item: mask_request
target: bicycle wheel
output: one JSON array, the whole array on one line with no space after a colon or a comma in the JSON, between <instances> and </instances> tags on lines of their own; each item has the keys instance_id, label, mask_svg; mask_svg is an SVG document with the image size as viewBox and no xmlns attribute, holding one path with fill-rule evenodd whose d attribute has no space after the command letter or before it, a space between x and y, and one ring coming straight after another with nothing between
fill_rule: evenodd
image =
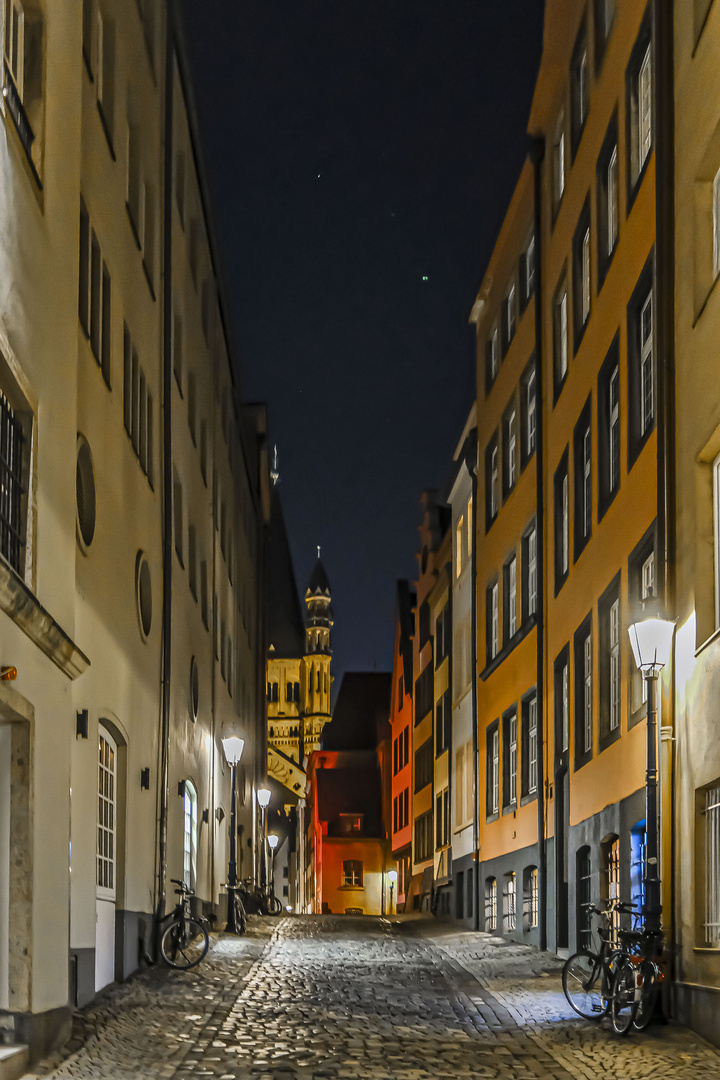
<instances>
[{"instance_id":1,"label":"bicycle wheel","mask_svg":"<svg viewBox=\"0 0 720 1080\"><path fill-rule=\"evenodd\" d=\"M234 892L235 914L235 918L237 933L242 934L246 932L247 926L247 915L241 898L238 892Z\"/></svg>"},{"instance_id":2,"label":"bicycle wheel","mask_svg":"<svg viewBox=\"0 0 720 1080\"><path fill-rule=\"evenodd\" d=\"M281 914L283 905L281 901L276 895L270 895L267 900L268 914L272 916L277 916Z\"/></svg>"},{"instance_id":3,"label":"bicycle wheel","mask_svg":"<svg viewBox=\"0 0 720 1080\"><path fill-rule=\"evenodd\" d=\"M569 1004L577 1014L587 1019L599 1019L607 1013L608 1003L601 991L601 979L602 971L599 957L587 951L580 951L567 958L562 970L562 987Z\"/></svg>"},{"instance_id":4,"label":"bicycle wheel","mask_svg":"<svg viewBox=\"0 0 720 1080\"><path fill-rule=\"evenodd\" d=\"M635 1016L633 1021L634 1027L638 1030L645 1030L654 1015L655 1007L659 992L659 971L656 964L651 960L647 958L641 962L639 969L639 976L641 983Z\"/></svg>"},{"instance_id":5,"label":"bicycle wheel","mask_svg":"<svg viewBox=\"0 0 720 1080\"><path fill-rule=\"evenodd\" d=\"M197 965L205 956L209 947L208 933L202 923L193 918L186 918L183 925L180 921L173 921L165 930L162 935L160 945L161 955L167 964L178 969L189 969Z\"/></svg>"},{"instance_id":6,"label":"bicycle wheel","mask_svg":"<svg viewBox=\"0 0 720 1080\"><path fill-rule=\"evenodd\" d=\"M622 1035L627 1034L633 1023L637 1009L636 993L637 981L636 967L628 957L618 967L613 984L610 1006L610 1012L613 1028L616 1033Z\"/></svg>"}]
</instances>

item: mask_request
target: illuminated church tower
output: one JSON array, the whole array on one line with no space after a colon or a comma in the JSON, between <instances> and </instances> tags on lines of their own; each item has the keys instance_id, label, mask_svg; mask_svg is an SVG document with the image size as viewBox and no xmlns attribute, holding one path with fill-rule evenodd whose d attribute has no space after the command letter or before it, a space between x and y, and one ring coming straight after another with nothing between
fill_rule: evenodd
<instances>
[{"instance_id":1,"label":"illuminated church tower","mask_svg":"<svg viewBox=\"0 0 720 1080\"><path fill-rule=\"evenodd\" d=\"M331 602L331 589L318 549L318 558L310 578L305 595L306 612L305 621L305 654L303 660L303 683L302 687L304 720L303 729L303 751L306 756L319 747L323 728L331 718L331 688L332 684L330 635L333 624L333 612Z\"/></svg>"}]
</instances>

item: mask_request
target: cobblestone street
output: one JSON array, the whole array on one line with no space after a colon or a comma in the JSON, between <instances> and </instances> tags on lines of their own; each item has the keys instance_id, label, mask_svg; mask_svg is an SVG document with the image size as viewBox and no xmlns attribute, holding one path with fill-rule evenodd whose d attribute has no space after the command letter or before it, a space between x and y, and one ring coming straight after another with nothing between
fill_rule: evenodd
<instances>
[{"instance_id":1,"label":"cobblestone street","mask_svg":"<svg viewBox=\"0 0 720 1080\"><path fill-rule=\"evenodd\" d=\"M208 958L194 973L153 969L108 992L93 1008L77 1014L73 1038L65 1057L46 1062L30 1076L56 1080L128 1080L141 1077L231 1079L242 1078L390 1078L400 1080L461 1077L560 1080L611 1077L621 1080L659 1078L720 1080L720 1053L690 1032L670 1024L622 1040L613 1035L608 1022L583 1022L570 1011L561 992L558 959L486 935L455 931L429 920L386 921L381 919L323 916L252 921L248 936L238 939L216 934Z\"/></svg>"}]
</instances>

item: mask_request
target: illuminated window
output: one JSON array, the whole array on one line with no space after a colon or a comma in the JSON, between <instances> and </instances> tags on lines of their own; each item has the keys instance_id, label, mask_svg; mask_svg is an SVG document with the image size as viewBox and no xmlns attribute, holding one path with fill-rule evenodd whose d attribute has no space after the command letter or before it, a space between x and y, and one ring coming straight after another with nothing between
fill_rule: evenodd
<instances>
[{"instance_id":1,"label":"illuminated window","mask_svg":"<svg viewBox=\"0 0 720 1080\"><path fill-rule=\"evenodd\" d=\"M106 730L100 726L98 740L98 811L96 869L96 882L99 896L106 899L114 899L116 894L116 832L117 810L117 750L115 742Z\"/></svg>"},{"instance_id":2,"label":"illuminated window","mask_svg":"<svg viewBox=\"0 0 720 1080\"><path fill-rule=\"evenodd\" d=\"M463 561L463 540L464 518L461 514L456 527L456 576L459 577L462 571Z\"/></svg>"},{"instance_id":3,"label":"illuminated window","mask_svg":"<svg viewBox=\"0 0 720 1080\"><path fill-rule=\"evenodd\" d=\"M500 787L500 737L498 721L488 730L487 765L487 774L488 802L487 811L489 816L496 815L499 811Z\"/></svg>"},{"instance_id":4,"label":"illuminated window","mask_svg":"<svg viewBox=\"0 0 720 1080\"><path fill-rule=\"evenodd\" d=\"M696 890L696 897L704 896L704 908L702 921L703 931L703 945L712 948L720 948L720 786L716 784L702 793L701 808L701 834L704 834L704 890Z\"/></svg>"},{"instance_id":5,"label":"illuminated window","mask_svg":"<svg viewBox=\"0 0 720 1080\"><path fill-rule=\"evenodd\" d=\"M562 113L557 124L553 148L552 162L553 174L553 191L554 205L556 212L563 197L565 187L565 144L564 117Z\"/></svg>"},{"instance_id":6,"label":"illuminated window","mask_svg":"<svg viewBox=\"0 0 720 1080\"><path fill-rule=\"evenodd\" d=\"M516 904L517 900L516 881L516 876L513 871L506 875L505 894L504 898L505 902L505 927L506 931L512 931L516 929Z\"/></svg>"},{"instance_id":7,"label":"illuminated window","mask_svg":"<svg viewBox=\"0 0 720 1080\"><path fill-rule=\"evenodd\" d=\"M343 864L342 885L346 887L353 887L358 888L363 886L363 865L361 860L345 860Z\"/></svg>"},{"instance_id":8,"label":"illuminated window","mask_svg":"<svg viewBox=\"0 0 720 1080\"><path fill-rule=\"evenodd\" d=\"M197 792L191 780L184 780L183 812L183 875L185 883L192 890L196 889L197 877L197 856L198 822Z\"/></svg>"}]
</instances>

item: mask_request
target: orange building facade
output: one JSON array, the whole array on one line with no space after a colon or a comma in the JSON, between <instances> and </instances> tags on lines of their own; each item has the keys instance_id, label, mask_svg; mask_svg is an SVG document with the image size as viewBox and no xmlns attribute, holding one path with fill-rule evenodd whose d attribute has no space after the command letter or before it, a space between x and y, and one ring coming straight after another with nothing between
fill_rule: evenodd
<instances>
[{"instance_id":1,"label":"orange building facade","mask_svg":"<svg viewBox=\"0 0 720 1080\"><path fill-rule=\"evenodd\" d=\"M392 819L391 848L398 875L394 897L397 910L403 911L411 876L412 838L411 808L412 804L412 767L411 762L413 726L413 645L415 594L406 580L400 580L397 584L390 722L392 734L392 777L391 781Z\"/></svg>"}]
</instances>

